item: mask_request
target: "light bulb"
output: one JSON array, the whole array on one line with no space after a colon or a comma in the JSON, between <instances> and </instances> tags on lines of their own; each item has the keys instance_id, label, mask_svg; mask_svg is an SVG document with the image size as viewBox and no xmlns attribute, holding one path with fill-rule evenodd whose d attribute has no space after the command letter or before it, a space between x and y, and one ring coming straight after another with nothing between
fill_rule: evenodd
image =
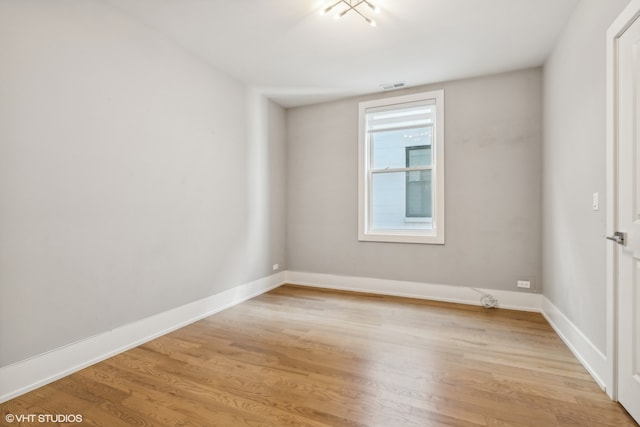
<instances>
[{"instance_id":1,"label":"light bulb","mask_svg":"<svg viewBox=\"0 0 640 427\"><path fill-rule=\"evenodd\" d=\"M368 1L365 1L365 3L369 6L372 11L376 13L380 13L380 8L376 5L375 5Z\"/></svg>"},{"instance_id":2,"label":"light bulb","mask_svg":"<svg viewBox=\"0 0 640 427\"><path fill-rule=\"evenodd\" d=\"M321 15L324 15L328 13L332 10L338 5L342 3L345 0L339 0L328 6L326 8L322 10Z\"/></svg>"}]
</instances>

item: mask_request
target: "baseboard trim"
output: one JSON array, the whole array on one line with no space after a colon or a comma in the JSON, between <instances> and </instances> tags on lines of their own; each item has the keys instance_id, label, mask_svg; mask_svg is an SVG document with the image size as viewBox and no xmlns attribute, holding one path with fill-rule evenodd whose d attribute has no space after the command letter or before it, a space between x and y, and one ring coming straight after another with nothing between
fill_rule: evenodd
<instances>
[{"instance_id":1,"label":"baseboard trim","mask_svg":"<svg viewBox=\"0 0 640 427\"><path fill-rule=\"evenodd\" d=\"M282 285L285 281L285 271L247 283L194 302L164 312L31 358L5 367L0 368L0 403L4 402L113 356L206 317L238 304Z\"/></svg>"},{"instance_id":2,"label":"baseboard trim","mask_svg":"<svg viewBox=\"0 0 640 427\"><path fill-rule=\"evenodd\" d=\"M455 286L372 278L334 275L293 271L287 271L286 282L291 284L347 291L363 292L367 293L414 298L474 305L480 305L480 295L470 287ZM475 288L490 294L499 300L499 308L538 312L541 308L541 295L537 294L485 289Z\"/></svg>"},{"instance_id":3,"label":"baseboard trim","mask_svg":"<svg viewBox=\"0 0 640 427\"><path fill-rule=\"evenodd\" d=\"M601 388L606 391L606 382L602 379L607 377L607 362L606 358L582 332L579 328L572 323L562 312L545 297L542 297L541 313L554 330L594 379Z\"/></svg>"},{"instance_id":4,"label":"baseboard trim","mask_svg":"<svg viewBox=\"0 0 640 427\"><path fill-rule=\"evenodd\" d=\"M5 367L0 368L0 404L120 353L206 317L236 305L280 286L285 283L331 289L476 305L480 305L479 295L472 288L447 285L292 271L283 271L170 310ZM499 299L499 308L540 312L563 341L587 370L602 389L606 391L606 377L607 367L606 358L573 323L546 298L539 294L524 293L486 289L478 289Z\"/></svg>"}]
</instances>

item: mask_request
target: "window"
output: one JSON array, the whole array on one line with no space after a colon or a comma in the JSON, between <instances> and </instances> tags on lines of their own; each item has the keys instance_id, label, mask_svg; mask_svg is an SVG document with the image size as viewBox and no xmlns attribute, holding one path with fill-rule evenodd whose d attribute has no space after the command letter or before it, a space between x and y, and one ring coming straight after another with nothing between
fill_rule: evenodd
<instances>
[{"instance_id":1,"label":"window","mask_svg":"<svg viewBox=\"0 0 640 427\"><path fill-rule=\"evenodd\" d=\"M444 94L442 90L360 103L359 168L359 240L371 241L444 244Z\"/></svg>"}]
</instances>

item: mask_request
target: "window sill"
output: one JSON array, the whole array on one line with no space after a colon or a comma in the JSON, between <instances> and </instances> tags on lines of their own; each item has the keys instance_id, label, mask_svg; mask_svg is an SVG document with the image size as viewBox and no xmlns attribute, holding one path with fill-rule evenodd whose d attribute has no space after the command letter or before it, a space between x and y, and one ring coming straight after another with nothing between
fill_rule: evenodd
<instances>
[{"instance_id":1,"label":"window sill","mask_svg":"<svg viewBox=\"0 0 640 427\"><path fill-rule=\"evenodd\" d=\"M442 233L436 234L435 230L431 230L432 232L428 234L424 233L409 233L405 230L395 232L391 231L387 231L383 233L379 232L360 233L358 241L379 242L401 243L424 244L432 244L445 245L444 236Z\"/></svg>"}]
</instances>

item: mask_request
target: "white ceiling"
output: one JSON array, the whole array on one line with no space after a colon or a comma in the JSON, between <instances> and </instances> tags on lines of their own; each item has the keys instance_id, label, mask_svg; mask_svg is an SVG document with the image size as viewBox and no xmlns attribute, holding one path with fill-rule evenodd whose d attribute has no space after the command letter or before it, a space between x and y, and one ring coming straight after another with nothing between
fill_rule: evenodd
<instances>
[{"instance_id":1,"label":"white ceiling","mask_svg":"<svg viewBox=\"0 0 640 427\"><path fill-rule=\"evenodd\" d=\"M105 0L110 4L167 36L186 49L202 58L220 70L260 90L285 107L300 105L347 96L380 91L380 84L403 81L412 86L542 65L579 0L371 0L381 8L381 14L370 14L378 24L373 28L352 11L339 21L320 13L332 0Z\"/></svg>"}]
</instances>

